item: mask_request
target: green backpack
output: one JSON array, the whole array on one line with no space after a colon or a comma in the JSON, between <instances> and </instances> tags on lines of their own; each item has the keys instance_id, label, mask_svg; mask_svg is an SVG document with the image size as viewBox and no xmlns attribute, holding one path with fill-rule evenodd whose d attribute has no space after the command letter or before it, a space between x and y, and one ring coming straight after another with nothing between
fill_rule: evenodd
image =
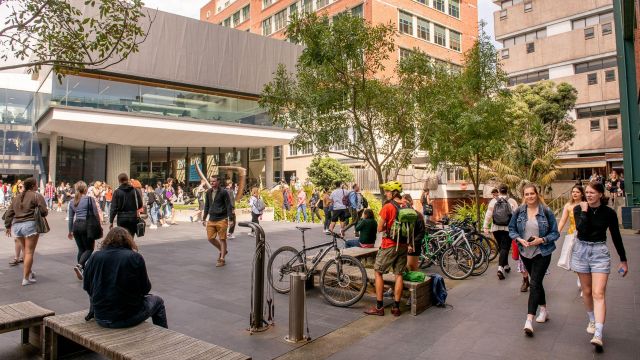
<instances>
[{"instance_id":1,"label":"green backpack","mask_svg":"<svg viewBox=\"0 0 640 360\"><path fill-rule=\"evenodd\" d=\"M396 242L396 250L399 243L406 244L410 243L414 244L414 231L416 222L418 219L418 213L412 208L400 208L393 200L392 203L396 208L396 216L389 235L391 239Z\"/></svg>"},{"instance_id":2,"label":"green backpack","mask_svg":"<svg viewBox=\"0 0 640 360\"><path fill-rule=\"evenodd\" d=\"M403 280L413 282L424 282L426 278L426 274L422 272L418 271L407 271L403 273Z\"/></svg>"}]
</instances>

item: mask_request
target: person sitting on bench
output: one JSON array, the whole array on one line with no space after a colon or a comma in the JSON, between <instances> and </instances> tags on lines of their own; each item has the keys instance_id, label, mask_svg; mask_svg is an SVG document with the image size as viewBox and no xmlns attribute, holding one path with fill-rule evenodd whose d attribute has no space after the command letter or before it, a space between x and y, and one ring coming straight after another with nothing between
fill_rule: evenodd
<instances>
[{"instance_id":1,"label":"person sitting on bench","mask_svg":"<svg viewBox=\"0 0 640 360\"><path fill-rule=\"evenodd\" d=\"M357 222L355 230L360 233L358 239L347 240L345 244L345 248L356 247L369 248L373 248L376 242L377 230L378 225L375 219L373 211L370 209L365 209L362 218Z\"/></svg>"},{"instance_id":2,"label":"person sitting on bench","mask_svg":"<svg viewBox=\"0 0 640 360\"><path fill-rule=\"evenodd\" d=\"M167 321L164 303L161 297L149 294L151 284L147 274L144 258L138 253L132 250L134 246L133 239L127 230L121 227L115 227L109 231L102 243L100 251L93 253L85 265L83 287L90 297L90 312L86 319L94 317L99 325L108 328L123 328L130 327L140 324L150 317L155 325L167 328Z\"/></svg>"}]
</instances>

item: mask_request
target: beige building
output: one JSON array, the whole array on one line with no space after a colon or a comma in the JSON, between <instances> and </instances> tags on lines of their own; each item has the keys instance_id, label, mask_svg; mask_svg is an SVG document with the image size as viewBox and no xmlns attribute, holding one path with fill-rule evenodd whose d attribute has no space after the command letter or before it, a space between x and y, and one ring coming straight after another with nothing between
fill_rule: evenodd
<instances>
[{"instance_id":1,"label":"beige building","mask_svg":"<svg viewBox=\"0 0 640 360\"><path fill-rule=\"evenodd\" d=\"M587 179L595 168L603 174L622 167L622 142L616 47L613 18L613 0L504 0L495 2L502 8L494 13L495 29L495 39L504 46L499 52L504 70L509 74L509 86L549 79L554 81L571 83L579 92L575 108L570 114L575 120L576 136L569 150L561 154L563 171L559 180L569 186L577 179ZM563 187L559 187L554 192L558 195Z\"/></svg>"}]
</instances>

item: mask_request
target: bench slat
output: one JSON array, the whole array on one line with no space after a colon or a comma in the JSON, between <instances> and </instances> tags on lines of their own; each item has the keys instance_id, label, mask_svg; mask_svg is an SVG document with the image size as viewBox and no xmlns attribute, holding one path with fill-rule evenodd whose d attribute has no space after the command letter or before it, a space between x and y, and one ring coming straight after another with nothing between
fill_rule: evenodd
<instances>
[{"instance_id":1,"label":"bench slat","mask_svg":"<svg viewBox=\"0 0 640 360\"><path fill-rule=\"evenodd\" d=\"M9 304L0 306L0 333L11 331L36 325L41 323L44 317L54 315L54 311L43 308L29 301L13 304Z\"/></svg>"}]
</instances>

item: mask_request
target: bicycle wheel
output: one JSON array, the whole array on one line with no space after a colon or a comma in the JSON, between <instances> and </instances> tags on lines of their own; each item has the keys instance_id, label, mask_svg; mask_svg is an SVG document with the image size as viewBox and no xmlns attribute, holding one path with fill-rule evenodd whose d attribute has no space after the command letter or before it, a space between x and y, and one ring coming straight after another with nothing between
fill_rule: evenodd
<instances>
[{"instance_id":1,"label":"bicycle wheel","mask_svg":"<svg viewBox=\"0 0 640 360\"><path fill-rule=\"evenodd\" d=\"M341 255L336 259L332 259L323 267L320 278L320 289L326 300L334 306L345 307L351 306L360 300L363 296L366 290L367 284L367 275L364 267L359 260L353 257L345 255Z\"/></svg>"},{"instance_id":2,"label":"bicycle wheel","mask_svg":"<svg viewBox=\"0 0 640 360\"><path fill-rule=\"evenodd\" d=\"M470 251L464 248L456 246L452 246L445 250L440 259L440 267L444 274L451 279L460 280L464 279L470 276L474 267L474 258Z\"/></svg>"},{"instance_id":3,"label":"bicycle wheel","mask_svg":"<svg viewBox=\"0 0 640 360\"><path fill-rule=\"evenodd\" d=\"M279 248L273 253L268 262L267 272L268 281L275 291L282 294L288 293L290 289L289 274L294 272L303 271L304 269L302 259L297 250L290 246L285 246L280 248Z\"/></svg>"},{"instance_id":4,"label":"bicycle wheel","mask_svg":"<svg viewBox=\"0 0 640 360\"><path fill-rule=\"evenodd\" d=\"M488 256L488 258L490 262L494 260L498 255L499 254L499 250L497 244L497 242L492 237L488 237L481 234L477 234L475 239L479 240L484 249Z\"/></svg>"},{"instance_id":5,"label":"bicycle wheel","mask_svg":"<svg viewBox=\"0 0 640 360\"><path fill-rule=\"evenodd\" d=\"M489 265L488 257L483 247L479 244L475 242L470 242L472 252L474 256L475 263L471 276L477 276L482 275L488 269Z\"/></svg>"}]
</instances>

